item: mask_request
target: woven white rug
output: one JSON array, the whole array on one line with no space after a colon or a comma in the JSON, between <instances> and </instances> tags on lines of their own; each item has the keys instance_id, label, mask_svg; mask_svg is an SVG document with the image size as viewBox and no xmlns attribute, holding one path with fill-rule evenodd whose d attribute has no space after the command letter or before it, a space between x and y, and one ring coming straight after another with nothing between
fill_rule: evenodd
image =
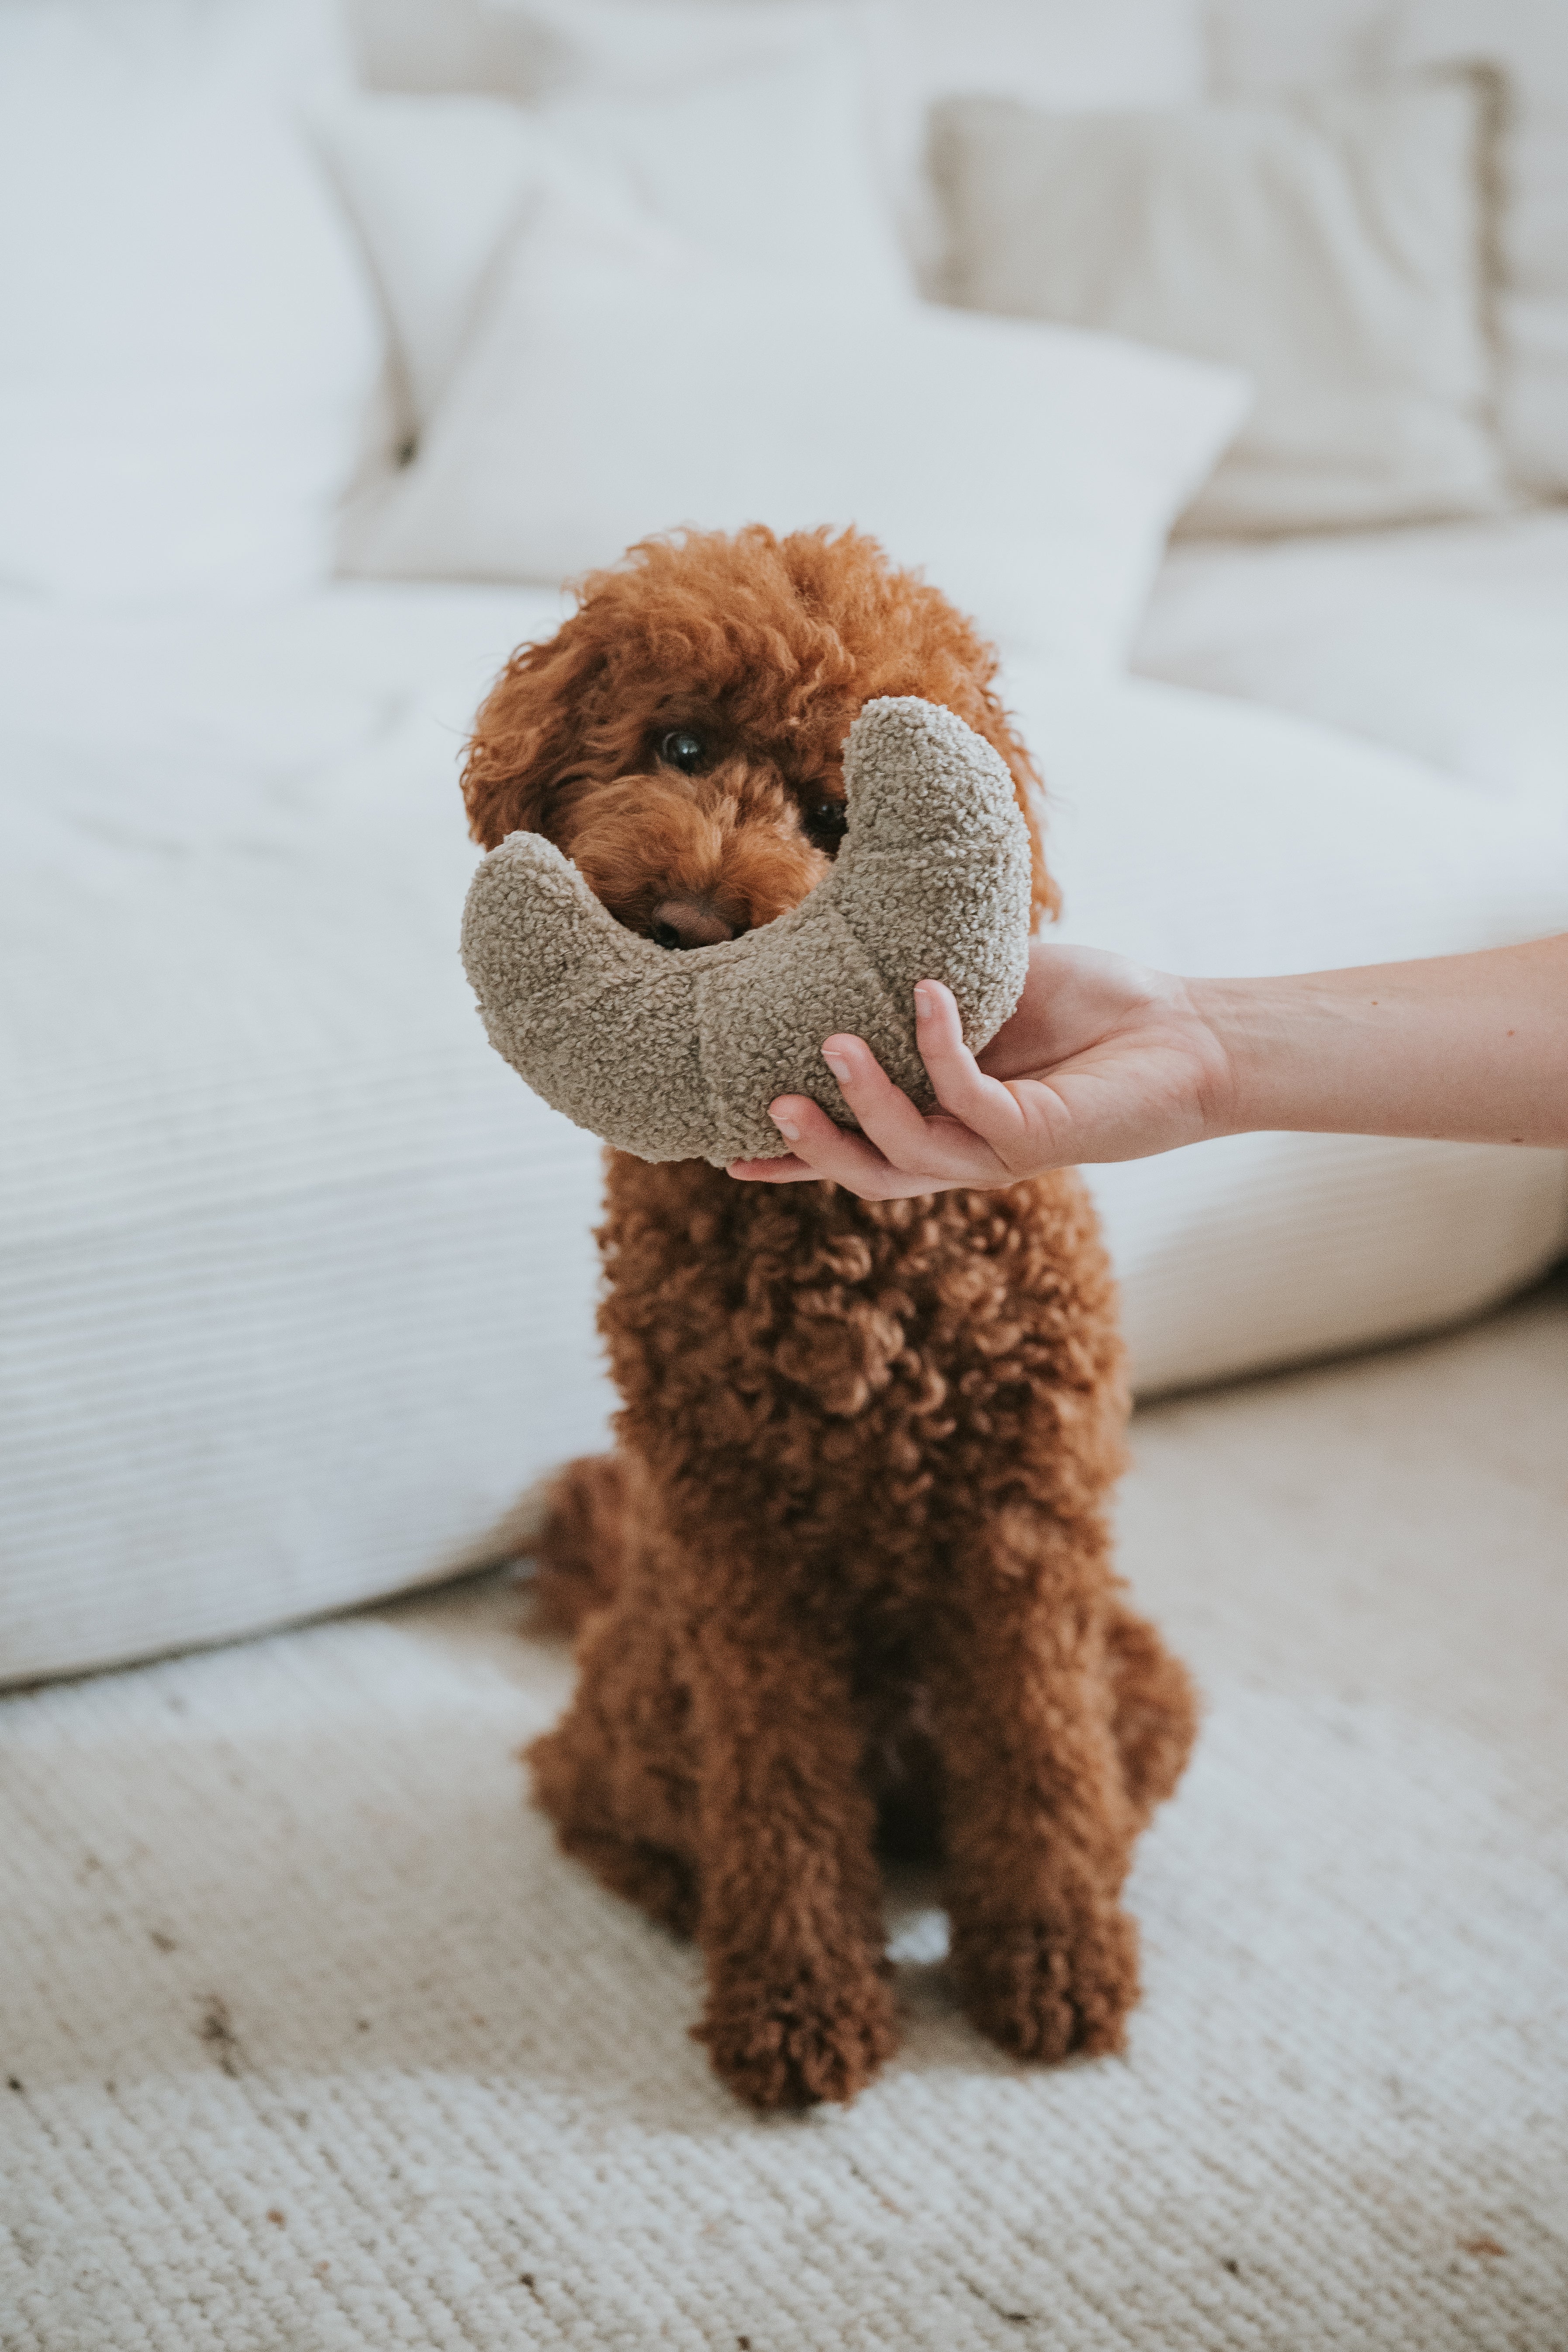
<instances>
[{"instance_id":1,"label":"woven white rug","mask_svg":"<svg viewBox=\"0 0 1568 2352\"><path fill-rule=\"evenodd\" d=\"M852 2111L758 2123L728 2101L684 2032L698 2005L694 1960L561 1859L523 1801L513 1750L559 1706L570 1672L563 1652L517 1639L518 1595L496 1586L11 1700L0 1707L0 2346L16 2352L328 2352L349 2347L704 2347L724 2352L1036 2346L1096 2352L1563 2352L1568 2326L1568 1300L1561 1288L1458 1340L1150 1412L1123 1513L1127 1567L1204 1678L1211 1713L1191 1776L1144 1845L1132 1893L1144 1931L1148 1990L1127 2059L1032 2074L983 2045L942 1997L940 1918L901 1890L907 2036L901 2058Z\"/></svg>"}]
</instances>

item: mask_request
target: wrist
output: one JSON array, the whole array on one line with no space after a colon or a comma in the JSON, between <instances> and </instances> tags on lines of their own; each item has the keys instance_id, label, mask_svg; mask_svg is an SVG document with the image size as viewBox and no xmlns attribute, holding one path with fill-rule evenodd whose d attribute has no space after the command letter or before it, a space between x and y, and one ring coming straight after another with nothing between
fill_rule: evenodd
<instances>
[{"instance_id":1,"label":"wrist","mask_svg":"<svg viewBox=\"0 0 1568 2352\"><path fill-rule=\"evenodd\" d=\"M1254 1049L1255 1010L1235 982L1187 979L1180 983L1183 993L1182 1010L1192 1027L1196 1072L1195 1107L1202 1129L1197 1139L1207 1140L1237 1132L1257 1122L1248 1115L1257 1058Z\"/></svg>"},{"instance_id":2,"label":"wrist","mask_svg":"<svg viewBox=\"0 0 1568 2352\"><path fill-rule=\"evenodd\" d=\"M1391 976L1360 971L1215 981L1193 983L1201 1015L1214 1038L1226 1077L1215 1090L1213 1135L1258 1131L1420 1132L1420 1125L1390 1124L1385 1038L1397 1000Z\"/></svg>"}]
</instances>

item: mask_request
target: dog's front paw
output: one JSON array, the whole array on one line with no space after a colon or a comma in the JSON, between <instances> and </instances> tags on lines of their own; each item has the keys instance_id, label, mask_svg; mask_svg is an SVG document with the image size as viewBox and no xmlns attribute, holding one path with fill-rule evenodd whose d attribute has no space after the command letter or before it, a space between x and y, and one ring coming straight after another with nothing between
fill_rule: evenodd
<instances>
[{"instance_id":1,"label":"dog's front paw","mask_svg":"<svg viewBox=\"0 0 1568 2352\"><path fill-rule=\"evenodd\" d=\"M1137 1930L1124 1912L1108 1907L1056 1919L1041 1917L978 1922L955 1938L952 1963L962 2004L977 2027L1005 2050L1021 2058L1054 2063L1074 2053L1104 2055L1124 2047L1126 2016L1139 1995Z\"/></svg>"},{"instance_id":2,"label":"dog's front paw","mask_svg":"<svg viewBox=\"0 0 1568 2352\"><path fill-rule=\"evenodd\" d=\"M801 2109L824 2101L848 2102L868 2083L897 2045L893 1996L888 1983L874 1970L858 1969L837 1979L807 1972L784 1986L733 1977L713 1986L703 2021L692 2032L707 2045L715 2073L740 2098L759 2110Z\"/></svg>"}]
</instances>

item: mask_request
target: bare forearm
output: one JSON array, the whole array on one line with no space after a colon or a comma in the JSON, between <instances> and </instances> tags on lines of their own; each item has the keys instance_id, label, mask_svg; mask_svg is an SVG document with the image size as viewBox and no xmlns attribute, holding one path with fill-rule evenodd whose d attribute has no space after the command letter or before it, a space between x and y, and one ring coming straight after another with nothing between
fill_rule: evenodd
<instances>
[{"instance_id":1,"label":"bare forearm","mask_svg":"<svg viewBox=\"0 0 1568 2352\"><path fill-rule=\"evenodd\" d=\"M1270 1129L1568 1146L1568 935L1471 955L1268 980L1189 982L1189 1001L1222 1047L1227 1074L1208 1107L1211 1133Z\"/></svg>"},{"instance_id":2,"label":"bare forearm","mask_svg":"<svg viewBox=\"0 0 1568 2352\"><path fill-rule=\"evenodd\" d=\"M918 1038L942 1112L924 1119L855 1037L830 1037L823 1049L862 1132L839 1129L806 1097L782 1097L772 1108L792 1154L783 1160L737 1163L733 1173L774 1183L827 1176L868 1198L900 1197L952 1185L1003 1184L1055 1166L1137 1158L1220 1135L1265 1129L1568 1147L1568 935L1459 957L1278 978L1188 982L1095 950L1034 946L1021 1004L976 1062L963 1043L955 1002L935 982L916 988Z\"/></svg>"}]
</instances>

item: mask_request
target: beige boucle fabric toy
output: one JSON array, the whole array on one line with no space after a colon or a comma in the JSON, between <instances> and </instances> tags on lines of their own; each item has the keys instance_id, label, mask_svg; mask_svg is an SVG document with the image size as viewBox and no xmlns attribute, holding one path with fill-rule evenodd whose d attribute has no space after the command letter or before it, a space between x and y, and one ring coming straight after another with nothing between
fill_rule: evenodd
<instances>
[{"instance_id":1,"label":"beige boucle fabric toy","mask_svg":"<svg viewBox=\"0 0 1568 2352\"><path fill-rule=\"evenodd\" d=\"M563 853L538 833L513 833L482 860L468 895L462 955L491 1044L549 1104L614 1145L650 1161L780 1156L786 1149L765 1108L782 1092L810 1095L843 1125L854 1123L819 1050L836 1030L863 1036L891 1076L925 1109L934 1099L915 1045L912 986L919 978L941 978L952 989L970 1045L986 1044L1018 1003L1026 975L1030 909L1030 847L1010 774L998 754L952 712L912 697L870 701L851 728L845 752L847 831L830 876L795 909L738 939L690 950L668 950L617 924Z\"/></svg>"}]
</instances>

